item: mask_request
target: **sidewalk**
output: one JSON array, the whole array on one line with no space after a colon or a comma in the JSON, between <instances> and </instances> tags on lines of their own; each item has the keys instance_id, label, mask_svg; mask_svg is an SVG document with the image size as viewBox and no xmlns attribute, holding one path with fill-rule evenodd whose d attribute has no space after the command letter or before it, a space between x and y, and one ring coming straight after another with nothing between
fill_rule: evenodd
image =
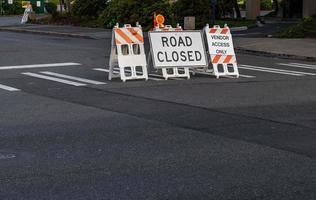
<instances>
[{"instance_id":1,"label":"sidewalk","mask_svg":"<svg viewBox=\"0 0 316 200\"><path fill-rule=\"evenodd\" d=\"M0 27L0 31L7 31L25 33L40 34L51 35L69 37L73 37L91 39L104 39L111 38L111 30L99 28L94 28L78 27L72 26L50 25L42 25L30 24L26 24L24 25L10 26Z\"/></svg>"},{"instance_id":2,"label":"sidewalk","mask_svg":"<svg viewBox=\"0 0 316 200\"><path fill-rule=\"evenodd\" d=\"M234 37L234 43L236 51L240 53L244 53L265 56L293 59L316 62L316 39L281 39L277 38L255 37L251 37L246 35L245 37ZM0 27L0 31L8 31L29 33L38 34L56 35L57 36L74 37L92 39L110 39L112 34L111 30L107 29L97 28L90 28L70 26L50 25L46 25L26 24L28 25L4 26ZM0 18L0 22L1 20L4 18Z\"/></svg>"},{"instance_id":3,"label":"sidewalk","mask_svg":"<svg viewBox=\"0 0 316 200\"><path fill-rule=\"evenodd\" d=\"M0 16L0 27L9 26L13 26L20 25L20 24L22 17L23 16Z\"/></svg>"},{"instance_id":4,"label":"sidewalk","mask_svg":"<svg viewBox=\"0 0 316 200\"><path fill-rule=\"evenodd\" d=\"M267 56L283 58L294 59L309 61L316 61L316 39L290 39L268 38L255 38L235 37L234 40L235 49L241 53L248 53L258 55L263 55Z\"/></svg>"}]
</instances>

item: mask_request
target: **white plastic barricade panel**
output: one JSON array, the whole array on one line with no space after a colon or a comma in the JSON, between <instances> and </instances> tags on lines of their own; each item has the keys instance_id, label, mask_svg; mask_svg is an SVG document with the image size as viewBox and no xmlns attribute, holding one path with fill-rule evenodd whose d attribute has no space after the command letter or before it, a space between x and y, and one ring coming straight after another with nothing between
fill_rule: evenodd
<instances>
[{"instance_id":1,"label":"white plastic barricade panel","mask_svg":"<svg viewBox=\"0 0 316 200\"><path fill-rule=\"evenodd\" d=\"M31 5L27 5L27 7L25 9L21 22L21 24L24 24L28 22L29 14L33 12L32 7Z\"/></svg>"},{"instance_id":2,"label":"white plastic barricade panel","mask_svg":"<svg viewBox=\"0 0 316 200\"><path fill-rule=\"evenodd\" d=\"M112 41L112 45L110 58L109 69L109 81L113 78L119 77L124 82L127 80L139 79L143 79L148 80L147 64L146 59L144 47L144 41L143 34L141 26L133 27L126 23L122 29L118 25L113 28ZM119 73L115 73L115 68L119 68Z\"/></svg>"},{"instance_id":3,"label":"white plastic barricade panel","mask_svg":"<svg viewBox=\"0 0 316 200\"><path fill-rule=\"evenodd\" d=\"M199 31L182 31L179 29L171 31L167 31L168 27L164 29L160 29L160 31L149 32L149 36L150 42L152 59L154 68L158 69L162 69L164 77L167 79L170 77L185 77L190 78L189 68L200 67L207 67L207 61L205 53L205 49L201 32ZM174 73L168 76L167 69L168 71L172 70ZM178 70L182 68L184 70Z\"/></svg>"},{"instance_id":4,"label":"white plastic barricade panel","mask_svg":"<svg viewBox=\"0 0 316 200\"><path fill-rule=\"evenodd\" d=\"M215 26L211 29L208 24L204 29L206 36L208 46L208 50L211 62L213 66L213 74L218 78L221 76L234 76L238 78L239 74L236 57L234 49L232 35L231 35L229 27L225 26L224 28L220 28L219 26ZM219 70L220 66L222 66L222 70Z\"/></svg>"}]
</instances>

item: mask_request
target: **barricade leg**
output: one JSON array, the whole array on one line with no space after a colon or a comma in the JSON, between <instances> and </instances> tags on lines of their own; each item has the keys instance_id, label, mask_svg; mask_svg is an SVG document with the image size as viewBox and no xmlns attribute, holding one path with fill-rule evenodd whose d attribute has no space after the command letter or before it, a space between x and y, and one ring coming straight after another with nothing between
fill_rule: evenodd
<instances>
[{"instance_id":1,"label":"barricade leg","mask_svg":"<svg viewBox=\"0 0 316 200\"><path fill-rule=\"evenodd\" d=\"M190 79L190 72L188 67L181 68L177 67L172 67L174 68L162 68L162 72L163 76L165 79L166 80L168 80L168 78L185 78ZM172 70L172 73L169 73L168 70ZM182 73L179 72L182 71Z\"/></svg>"},{"instance_id":2,"label":"barricade leg","mask_svg":"<svg viewBox=\"0 0 316 200\"><path fill-rule=\"evenodd\" d=\"M113 79L111 78L115 78L119 77L119 73L115 72L115 67L119 68L118 67L118 60L116 51L116 47L114 47L116 46L112 47L111 52L109 63L109 70L108 79L111 80Z\"/></svg>"}]
</instances>

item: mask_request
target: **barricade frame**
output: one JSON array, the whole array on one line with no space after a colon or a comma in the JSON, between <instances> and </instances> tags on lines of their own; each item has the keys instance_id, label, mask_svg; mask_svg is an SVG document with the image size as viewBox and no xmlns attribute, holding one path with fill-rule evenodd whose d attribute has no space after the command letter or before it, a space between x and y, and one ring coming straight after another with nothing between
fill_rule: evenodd
<instances>
[{"instance_id":1,"label":"barricade frame","mask_svg":"<svg viewBox=\"0 0 316 200\"><path fill-rule=\"evenodd\" d=\"M222 29L227 29L232 39L232 36L230 32L230 28L225 24L224 28L222 28L218 25L215 25L211 28L210 27L208 23L203 29L203 33L204 32L207 45L207 52L209 60L209 64L211 64L213 68L211 73L217 78L230 76L234 77L239 78L239 73L237 60L235 52L231 55L211 54L210 49L211 47L209 43L207 34L209 34L211 29L215 29L221 30ZM219 66L222 65L223 69L222 73L219 70ZM224 60L224 62L217 62L223 60L222 56L226 56ZM230 72L229 68L233 68L233 72ZM229 58L231 59L227 62L226 63L226 59L230 59ZM206 70L210 70L208 66ZM229 61L233 60L233 62ZM221 57L219 58L220 55Z\"/></svg>"},{"instance_id":2,"label":"barricade frame","mask_svg":"<svg viewBox=\"0 0 316 200\"><path fill-rule=\"evenodd\" d=\"M128 80L132 80L143 79L148 80L148 73L146 55L144 46L144 40L142 28L137 22L136 27L131 27L131 24L124 24L122 28L120 28L118 23L113 29L112 32L111 50L109 62L109 72L108 79L111 80L114 78L121 78L122 81L125 82ZM115 29L130 29L130 28L134 29L135 28L140 29L143 42L135 42L120 44L117 41L115 33ZM134 49L133 49L136 44L139 48L139 54L135 54ZM128 54L124 55L122 46L127 46ZM142 74L139 74L137 70L140 67L142 70ZM115 73L115 69L119 68L119 73ZM129 77L125 73L129 71ZM126 70L126 68L130 68L130 70Z\"/></svg>"}]
</instances>

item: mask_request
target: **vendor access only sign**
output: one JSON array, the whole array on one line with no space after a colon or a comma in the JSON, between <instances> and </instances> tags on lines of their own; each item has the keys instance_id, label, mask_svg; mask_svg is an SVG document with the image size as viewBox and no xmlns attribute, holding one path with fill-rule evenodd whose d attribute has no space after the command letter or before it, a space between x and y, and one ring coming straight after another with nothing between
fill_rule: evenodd
<instances>
[{"instance_id":1,"label":"vendor access only sign","mask_svg":"<svg viewBox=\"0 0 316 200\"><path fill-rule=\"evenodd\" d=\"M212 55L235 55L234 49L232 36L230 32L229 28L223 28L223 29L216 27L217 28L206 29L207 43L208 43L209 53Z\"/></svg>"},{"instance_id":2,"label":"vendor access only sign","mask_svg":"<svg viewBox=\"0 0 316 200\"><path fill-rule=\"evenodd\" d=\"M201 31L184 31L182 32L149 32L149 36L153 61L154 68L182 67L207 67L207 61L205 52L205 48Z\"/></svg>"}]
</instances>

